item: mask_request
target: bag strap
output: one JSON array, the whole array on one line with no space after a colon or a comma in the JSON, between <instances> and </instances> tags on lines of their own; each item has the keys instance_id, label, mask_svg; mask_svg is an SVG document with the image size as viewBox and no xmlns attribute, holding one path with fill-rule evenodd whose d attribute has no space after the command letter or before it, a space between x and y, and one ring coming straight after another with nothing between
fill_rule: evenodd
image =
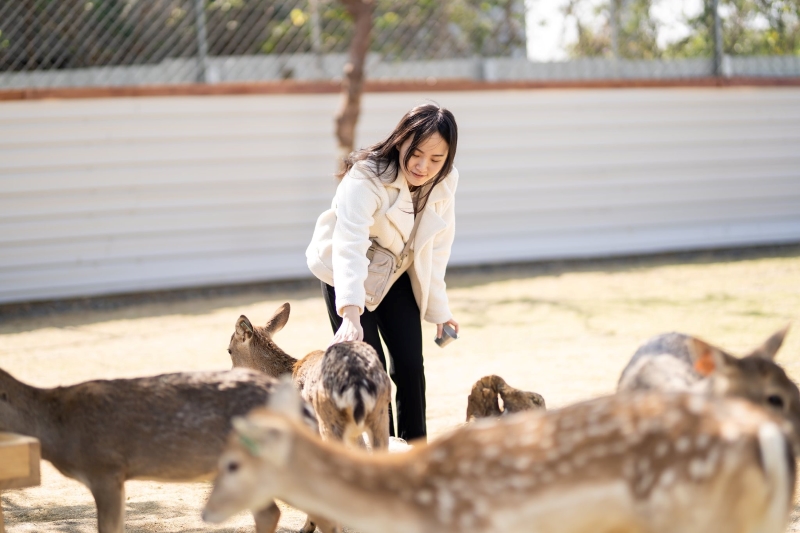
<instances>
[{"instance_id":1,"label":"bag strap","mask_svg":"<svg viewBox=\"0 0 800 533\"><path fill-rule=\"evenodd\" d=\"M400 254L395 270L396 271L401 267L405 260L409 256L410 247L416 235L424 210L415 216L415 221L411 232L409 238Z\"/></svg>"}]
</instances>

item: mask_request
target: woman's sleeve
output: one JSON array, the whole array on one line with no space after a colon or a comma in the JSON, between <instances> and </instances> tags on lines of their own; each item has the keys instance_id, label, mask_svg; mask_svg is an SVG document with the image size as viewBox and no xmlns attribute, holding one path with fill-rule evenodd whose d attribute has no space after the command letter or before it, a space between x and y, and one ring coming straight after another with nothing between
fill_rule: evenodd
<instances>
[{"instance_id":1,"label":"woman's sleeve","mask_svg":"<svg viewBox=\"0 0 800 533\"><path fill-rule=\"evenodd\" d=\"M336 209L337 221L334 229L332 247L332 263L337 313L342 317L342 309L347 306L354 305L363 313L366 295L364 285L367 275L369 261L366 256L370 243L369 231L374 222L374 215L380 204L380 198L374 180L351 174L344 177L337 190L336 197Z\"/></svg>"},{"instance_id":2,"label":"woman's sleeve","mask_svg":"<svg viewBox=\"0 0 800 533\"><path fill-rule=\"evenodd\" d=\"M433 242L433 250L432 267L428 302L425 320L430 323L439 324L447 322L452 317L446 292L445 273L450 256L455 234L455 193L458 181L458 171L453 169L451 186L452 194L441 215L446 224L446 228L435 236Z\"/></svg>"}]
</instances>

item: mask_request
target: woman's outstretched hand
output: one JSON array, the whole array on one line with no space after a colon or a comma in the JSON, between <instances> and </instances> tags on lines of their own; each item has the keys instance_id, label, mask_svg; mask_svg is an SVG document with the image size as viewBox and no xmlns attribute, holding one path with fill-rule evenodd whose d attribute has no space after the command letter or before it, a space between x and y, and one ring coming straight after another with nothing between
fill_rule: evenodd
<instances>
[{"instance_id":1,"label":"woman's outstretched hand","mask_svg":"<svg viewBox=\"0 0 800 533\"><path fill-rule=\"evenodd\" d=\"M330 344L331 345L342 342L351 341L363 341L363 330L360 321L360 317L359 308L355 306L347 306L343 308L343 320L341 325L334 336Z\"/></svg>"},{"instance_id":2,"label":"woman's outstretched hand","mask_svg":"<svg viewBox=\"0 0 800 533\"><path fill-rule=\"evenodd\" d=\"M444 324L449 324L455 331L457 335L459 332L459 325L455 319L452 318L446 322L442 324L437 324L437 335L436 333L437 338L441 338L443 335L443 328Z\"/></svg>"}]
</instances>

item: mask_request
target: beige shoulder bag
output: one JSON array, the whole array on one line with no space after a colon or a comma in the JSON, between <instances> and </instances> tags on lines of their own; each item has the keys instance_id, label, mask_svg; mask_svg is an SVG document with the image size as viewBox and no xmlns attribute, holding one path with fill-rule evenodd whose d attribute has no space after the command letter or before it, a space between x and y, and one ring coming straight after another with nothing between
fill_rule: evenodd
<instances>
[{"instance_id":1,"label":"beige shoulder bag","mask_svg":"<svg viewBox=\"0 0 800 533\"><path fill-rule=\"evenodd\" d=\"M416 217L410 236L398 258L389 250L379 245L373 240L371 245L367 251L367 257L369 261L368 272L365 282L366 302L369 306L374 307L380 303L390 288L389 280L403 265L409 254L410 248L416 234L423 212L419 212Z\"/></svg>"}]
</instances>

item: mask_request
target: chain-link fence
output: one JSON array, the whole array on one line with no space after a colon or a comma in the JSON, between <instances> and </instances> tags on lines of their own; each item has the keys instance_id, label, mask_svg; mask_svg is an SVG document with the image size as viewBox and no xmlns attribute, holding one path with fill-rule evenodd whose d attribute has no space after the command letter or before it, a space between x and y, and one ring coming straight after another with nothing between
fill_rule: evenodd
<instances>
[{"instance_id":1,"label":"chain-link fence","mask_svg":"<svg viewBox=\"0 0 800 533\"><path fill-rule=\"evenodd\" d=\"M372 41L366 67L368 79L403 79L448 78L498 80L532 80L628 78L677 78L710 76L800 76L800 0L704 0L699 14L685 19L691 31L684 39L664 45L658 43L659 24L650 14L660 3L673 0L562 0L557 16L568 22L576 37L564 46L569 60L549 62L528 61L527 56L530 34L539 30L536 25L526 28L526 9L544 0L500 0L375 0ZM0 0L0 88L145 85L276 80L336 80L342 75L353 25L344 6L336 0Z\"/></svg>"}]
</instances>

